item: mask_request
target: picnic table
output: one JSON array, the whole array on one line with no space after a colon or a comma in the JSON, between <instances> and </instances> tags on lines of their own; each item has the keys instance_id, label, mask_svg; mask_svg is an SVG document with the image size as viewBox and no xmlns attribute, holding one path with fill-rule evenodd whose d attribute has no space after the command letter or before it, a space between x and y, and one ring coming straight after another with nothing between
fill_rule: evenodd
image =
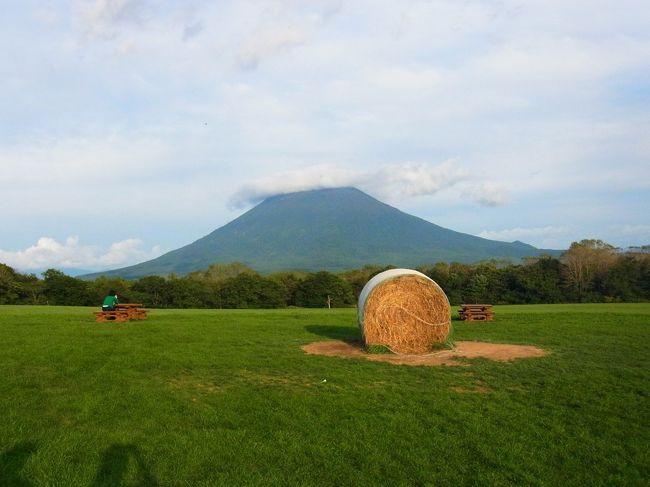
<instances>
[{"instance_id":1,"label":"picnic table","mask_svg":"<svg viewBox=\"0 0 650 487\"><path fill-rule=\"evenodd\" d=\"M115 309L127 311L129 319L142 320L147 318L148 311L143 308L143 304L135 303L122 303L120 304L116 304Z\"/></svg>"},{"instance_id":2,"label":"picnic table","mask_svg":"<svg viewBox=\"0 0 650 487\"><path fill-rule=\"evenodd\" d=\"M147 318L149 310L143 309L143 304L137 303L120 303L115 305L114 311L99 311L94 313L96 317L96 322L125 322L131 320L143 320Z\"/></svg>"},{"instance_id":3,"label":"picnic table","mask_svg":"<svg viewBox=\"0 0 650 487\"><path fill-rule=\"evenodd\" d=\"M467 321L492 321L494 318L494 316L491 304L461 304L461 308L459 309L459 313L462 320Z\"/></svg>"}]
</instances>

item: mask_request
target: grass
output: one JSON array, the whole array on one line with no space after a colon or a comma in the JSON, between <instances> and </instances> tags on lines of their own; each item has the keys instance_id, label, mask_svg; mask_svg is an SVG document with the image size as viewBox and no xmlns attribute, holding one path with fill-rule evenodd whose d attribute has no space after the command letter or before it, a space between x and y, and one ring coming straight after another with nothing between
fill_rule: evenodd
<instances>
[{"instance_id":1,"label":"grass","mask_svg":"<svg viewBox=\"0 0 650 487\"><path fill-rule=\"evenodd\" d=\"M540 345L552 354L506 364L483 360L468 361L469 367L409 367L359 360L305 355L299 346L318 340L359 338L353 310L153 310L148 321L98 325L89 308L0 306L0 485L283 485L647 485L649 468L650 304L603 305L495 306L496 322L469 324L454 320L454 339Z\"/></svg>"},{"instance_id":2,"label":"grass","mask_svg":"<svg viewBox=\"0 0 650 487\"><path fill-rule=\"evenodd\" d=\"M390 349L390 348L384 345L376 344L366 344L364 347L364 351L369 354L389 354L393 353Z\"/></svg>"}]
</instances>

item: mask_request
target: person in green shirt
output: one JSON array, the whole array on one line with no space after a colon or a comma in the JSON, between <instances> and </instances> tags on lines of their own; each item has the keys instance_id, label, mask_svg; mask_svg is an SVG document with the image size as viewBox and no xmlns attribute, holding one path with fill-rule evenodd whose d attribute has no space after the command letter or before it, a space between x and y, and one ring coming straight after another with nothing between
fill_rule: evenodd
<instances>
[{"instance_id":1,"label":"person in green shirt","mask_svg":"<svg viewBox=\"0 0 650 487\"><path fill-rule=\"evenodd\" d=\"M108 294L104 299L102 306L102 311L114 311L115 309L115 305L118 304L118 298L116 293L114 290L110 290Z\"/></svg>"}]
</instances>

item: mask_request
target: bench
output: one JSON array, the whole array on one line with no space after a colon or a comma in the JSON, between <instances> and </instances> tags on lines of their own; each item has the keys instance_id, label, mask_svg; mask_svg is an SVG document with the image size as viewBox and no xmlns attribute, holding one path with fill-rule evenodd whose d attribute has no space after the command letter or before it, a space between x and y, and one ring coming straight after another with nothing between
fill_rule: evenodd
<instances>
[{"instance_id":1,"label":"bench","mask_svg":"<svg viewBox=\"0 0 650 487\"><path fill-rule=\"evenodd\" d=\"M123 311L119 311L102 311L94 312L97 322L125 322L129 320L129 316L127 312Z\"/></svg>"},{"instance_id":2,"label":"bench","mask_svg":"<svg viewBox=\"0 0 650 487\"><path fill-rule=\"evenodd\" d=\"M460 318L465 321L493 321L494 316L491 304L462 304L459 310Z\"/></svg>"},{"instance_id":3,"label":"bench","mask_svg":"<svg viewBox=\"0 0 650 487\"><path fill-rule=\"evenodd\" d=\"M116 310L123 311L127 312L130 320L142 320L146 319L148 315L148 311L142 308L144 305L137 303L122 303L115 306Z\"/></svg>"},{"instance_id":4,"label":"bench","mask_svg":"<svg viewBox=\"0 0 650 487\"><path fill-rule=\"evenodd\" d=\"M131 320L143 320L148 318L148 310L142 309L143 304L133 303L124 303L122 304L117 304L114 311L102 311L94 312L96 318L96 322L125 322Z\"/></svg>"}]
</instances>

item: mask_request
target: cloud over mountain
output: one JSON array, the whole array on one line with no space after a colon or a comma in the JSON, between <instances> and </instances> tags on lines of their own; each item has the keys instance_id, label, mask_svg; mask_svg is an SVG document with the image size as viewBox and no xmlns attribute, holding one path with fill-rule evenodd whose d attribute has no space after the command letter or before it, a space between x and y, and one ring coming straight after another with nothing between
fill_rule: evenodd
<instances>
[{"instance_id":1,"label":"cloud over mountain","mask_svg":"<svg viewBox=\"0 0 650 487\"><path fill-rule=\"evenodd\" d=\"M248 182L233 194L229 201L233 207L238 208L257 203L269 196L307 190L351 186L358 187L379 197L394 200L417 196L430 195L453 188L470 179L468 171L460 166L457 160L452 159L436 165L412 162L384 165L375 170L364 172L354 170L336 165L321 165L277 174ZM462 191L471 191L477 195L477 202L481 197L490 202L497 200L490 192L495 190L476 189L470 184Z\"/></svg>"}]
</instances>

